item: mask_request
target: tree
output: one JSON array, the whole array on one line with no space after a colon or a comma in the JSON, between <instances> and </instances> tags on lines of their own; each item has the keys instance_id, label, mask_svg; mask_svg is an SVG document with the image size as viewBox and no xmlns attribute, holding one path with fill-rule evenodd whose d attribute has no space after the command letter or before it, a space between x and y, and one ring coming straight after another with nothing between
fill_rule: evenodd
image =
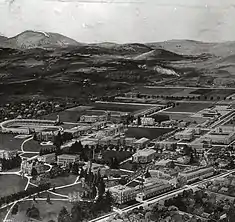
<instances>
[{"instance_id":1,"label":"tree","mask_svg":"<svg viewBox=\"0 0 235 222\"><path fill-rule=\"evenodd\" d=\"M83 218L83 217L82 213L83 215L82 209L79 203L75 203L72 208L71 211L71 218L72 216L71 221L74 222L81 222Z\"/></svg>"},{"instance_id":2,"label":"tree","mask_svg":"<svg viewBox=\"0 0 235 222\"><path fill-rule=\"evenodd\" d=\"M51 204L50 196L48 192L47 198L46 202L47 200L47 203Z\"/></svg>"},{"instance_id":3,"label":"tree","mask_svg":"<svg viewBox=\"0 0 235 222\"><path fill-rule=\"evenodd\" d=\"M63 207L59 213L58 218L58 222L71 222L72 220L71 221L71 216L70 215L65 207Z\"/></svg>"},{"instance_id":4,"label":"tree","mask_svg":"<svg viewBox=\"0 0 235 222\"><path fill-rule=\"evenodd\" d=\"M29 218L38 219L40 219L40 213L38 209L33 205L32 207L27 209L26 214Z\"/></svg>"},{"instance_id":5,"label":"tree","mask_svg":"<svg viewBox=\"0 0 235 222\"><path fill-rule=\"evenodd\" d=\"M151 173L150 175L149 170L147 170L145 174L145 178L150 178L151 177Z\"/></svg>"},{"instance_id":6,"label":"tree","mask_svg":"<svg viewBox=\"0 0 235 222\"><path fill-rule=\"evenodd\" d=\"M32 178L33 176L33 180L35 180L38 175L38 174L37 170L33 167L31 173Z\"/></svg>"},{"instance_id":7,"label":"tree","mask_svg":"<svg viewBox=\"0 0 235 222\"><path fill-rule=\"evenodd\" d=\"M16 215L18 212L18 204L16 203L12 209L12 215Z\"/></svg>"}]
</instances>

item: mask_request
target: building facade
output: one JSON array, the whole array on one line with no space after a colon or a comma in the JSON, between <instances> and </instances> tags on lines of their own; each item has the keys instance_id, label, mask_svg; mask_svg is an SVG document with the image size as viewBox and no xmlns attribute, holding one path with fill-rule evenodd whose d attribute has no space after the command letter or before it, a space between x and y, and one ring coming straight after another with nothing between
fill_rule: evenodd
<instances>
[{"instance_id":1,"label":"building facade","mask_svg":"<svg viewBox=\"0 0 235 222\"><path fill-rule=\"evenodd\" d=\"M64 154L57 156L57 164L60 165L65 166L71 164L69 163L74 163L78 161L79 161L80 157L79 159L79 155L71 155Z\"/></svg>"},{"instance_id":2,"label":"building facade","mask_svg":"<svg viewBox=\"0 0 235 222\"><path fill-rule=\"evenodd\" d=\"M56 157L55 153L53 153L44 155L38 157L38 160L45 163L49 163L50 164L55 162L56 161Z\"/></svg>"},{"instance_id":3,"label":"building facade","mask_svg":"<svg viewBox=\"0 0 235 222\"><path fill-rule=\"evenodd\" d=\"M156 151L152 149L143 149L145 150L140 150L138 151L134 154L133 154L132 158L133 162L140 163L146 163L150 162L154 159L156 155Z\"/></svg>"}]
</instances>

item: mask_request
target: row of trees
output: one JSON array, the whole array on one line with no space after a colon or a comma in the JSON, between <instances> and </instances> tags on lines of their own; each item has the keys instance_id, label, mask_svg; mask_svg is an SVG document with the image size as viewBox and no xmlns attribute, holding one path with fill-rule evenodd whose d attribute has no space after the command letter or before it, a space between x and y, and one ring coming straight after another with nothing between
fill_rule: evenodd
<instances>
[{"instance_id":1,"label":"row of trees","mask_svg":"<svg viewBox=\"0 0 235 222\"><path fill-rule=\"evenodd\" d=\"M16 156L10 159L6 159L4 158L0 159L0 163L2 164L2 170L9 170L20 167L22 160L20 156L18 155L16 155Z\"/></svg>"},{"instance_id":2,"label":"row of trees","mask_svg":"<svg viewBox=\"0 0 235 222\"><path fill-rule=\"evenodd\" d=\"M43 184L39 184L39 186L37 187L30 187L26 190L24 191L20 191L16 193L0 198L0 206L5 205L3 204L8 204L17 200L24 198L28 196L30 196L36 193L50 189L51 184L49 183L45 183Z\"/></svg>"}]
</instances>

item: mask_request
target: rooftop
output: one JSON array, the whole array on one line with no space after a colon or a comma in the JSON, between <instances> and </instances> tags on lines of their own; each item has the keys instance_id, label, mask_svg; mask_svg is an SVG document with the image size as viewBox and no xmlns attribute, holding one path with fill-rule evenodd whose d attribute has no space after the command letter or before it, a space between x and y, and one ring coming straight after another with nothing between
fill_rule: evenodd
<instances>
[{"instance_id":1,"label":"rooftop","mask_svg":"<svg viewBox=\"0 0 235 222\"><path fill-rule=\"evenodd\" d=\"M64 158L68 158L68 159L77 157L79 155L77 155L63 154L61 155L60 155L57 157Z\"/></svg>"},{"instance_id":2,"label":"rooftop","mask_svg":"<svg viewBox=\"0 0 235 222\"><path fill-rule=\"evenodd\" d=\"M144 143L149 141L151 141L147 138L144 137L140 139L136 141L134 142L136 143Z\"/></svg>"},{"instance_id":3,"label":"rooftop","mask_svg":"<svg viewBox=\"0 0 235 222\"><path fill-rule=\"evenodd\" d=\"M144 150L140 150L136 153L133 155L136 156L137 155L146 156L156 153L156 150L152 149L142 149Z\"/></svg>"}]
</instances>

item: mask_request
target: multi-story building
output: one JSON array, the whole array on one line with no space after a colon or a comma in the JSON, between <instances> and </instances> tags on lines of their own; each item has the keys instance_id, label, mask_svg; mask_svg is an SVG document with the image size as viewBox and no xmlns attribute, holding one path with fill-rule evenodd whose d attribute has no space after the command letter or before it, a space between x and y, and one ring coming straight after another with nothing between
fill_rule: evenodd
<instances>
[{"instance_id":1,"label":"multi-story building","mask_svg":"<svg viewBox=\"0 0 235 222\"><path fill-rule=\"evenodd\" d=\"M44 155L38 157L38 160L45 163L50 163L48 164L53 163L56 161L56 157L55 153L53 153Z\"/></svg>"},{"instance_id":2,"label":"multi-story building","mask_svg":"<svg viewBox=\"0 0 235 222\"><path fill-rule=\"evenodd\" d=\"M156 151L152 149L142 149L144 150L139 150L134 154L133 154L132 158L133 162L140 163L146 163L150 162L154 159L156 155Z\"/></svg>"},{"instance_id":3,"label":"multi-story building","mask_svg":"<svg viewBox=\"0 0 235 222\"><path fill-rule=\"evenodd\" d=\"M141 125L146 126L151 126L155 124L155 119L150 117L142 117L141 120Z\"/></svg>"},{"instance_id":4,"label":"multi-story building","mask_svg":"<svg viewBox=\"0 0 235 222\"><path fill-rule=\"evenodd\" d=\"M134 142L134 145L137 150L140 149L148 148L147 147L150 142L150 139L146 138L145 139L144 137Z\"/></svg>"},{"instance_id":5,"label":"multi-story building","mask_svg":"<svg viewBox=\"0 0 235 222\"><path fill-rule=\"evenodd\" d=\"M64 132L72 134L73 138L76 138L86 134L92 132L92 126L79 126L77 127L76 127L69 129L64 130Z\"/></svg>"},{"instance_id":6,"label":"multi-story building","mask_svg":"<svg viewBox=\"0 0 235 222\"><path fill-rule=\"evenodd\" d=\"M35 168L38 174L40 174L45 172L44 163L33 160L31 161L23 160L21 164L21 171L24 175L25 174L31 175L33 167L34 168Z\"/></svg>"},{"instance_id":7,"label":"multi-story building","mask_svg":"<svg viewBox=\"0 0 235 222\"><path fill-rule=\"evenodd\" d=\"M121 204L134 200L137 194L136 190L135 188L121 185L119 185L109 188L109 190L111 193L114 199L115 203Z\"/></svg>"},{"instance_id":8,"label":"multi-story building","mask_svg":"<svg viewBox=\"0 0 235 222\"><path fill-rule=\"evenodd\" d=\"M195 132L195 130L193 129L186 129L186 130L179 132L178 131L175 135L175 139L184 140L188 140L189 142L192 138L193 139Z\"/></svg>"},{"instance_id":9,"label":"multi-story building","mask_svg":"<svg viewBox=\"0 0 235 222\"><path fill-rule=\"evenodd\" d=\"M71 155L63 154L58 156L57 157L57 164L60 165L65 166L71 163L75 163L75 162L79 161L80 157L79 159L79 155Z\"/></svg>"},{"instance_id":10,"label":"multi-story building","mask_svg":"<svg viewBox=\"0 0 235 222\"><path fill-rule=\"evenodd\" d=\"M210 141L213 145L213 143L218 144L222 144L226 145L230 144L234 139L235 141L235 131L223 131L223 129L221 128L217 128L216 130L207 134L204 138L205 141Z\"/></svg>"}]
</instances>

